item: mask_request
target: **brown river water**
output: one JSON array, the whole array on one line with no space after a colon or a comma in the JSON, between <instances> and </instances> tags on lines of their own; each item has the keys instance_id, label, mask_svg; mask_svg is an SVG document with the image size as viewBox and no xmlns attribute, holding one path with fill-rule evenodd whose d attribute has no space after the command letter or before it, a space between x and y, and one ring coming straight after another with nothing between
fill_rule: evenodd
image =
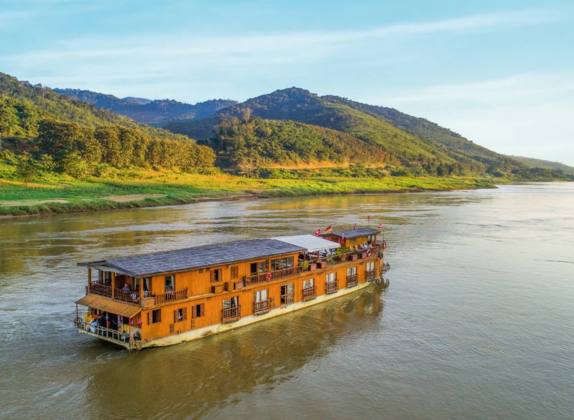
<instances>
[{"instance_id":1,"label":"brown river water","mask_svg":"<svg viewBox=\"0 0 574 420\"><path fill-rule=\"evenodd\" d=\"M0 418L272 418L287 419L320 418L447 419L474 418L559 419L574 418L574 184L535 184L474 191L272 199L252 201L198 203L190 205L23 219L0 220ZM75 333L73 326L74 301L83 295L87 273L75 264L79 261L237 239L310 232L330 224L351 226L366 223L369 215L386 223L390 287L384 291L373 288L323 305L217 336L190 343L132 353Z\"/></svg>"}]
</instances>

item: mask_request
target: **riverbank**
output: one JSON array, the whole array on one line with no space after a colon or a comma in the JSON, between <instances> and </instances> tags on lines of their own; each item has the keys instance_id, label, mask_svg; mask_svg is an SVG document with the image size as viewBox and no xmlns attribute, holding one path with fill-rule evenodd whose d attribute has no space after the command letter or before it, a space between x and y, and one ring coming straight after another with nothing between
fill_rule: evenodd
<instances>
[{"instance_id":1,"label":"riverbank","mask_svg":"<svg viewBox=\"0 0 574 420\"><path fill-rule=\"evenodd\" d=\"M494 188L494 180L489 178L461 177L385 177L381 178L315 177L304 179L261 179L222 174L208 175L152 171L129 170L110 177L92 177L82 180L63 175L53 175L26 182L12 179L0 179L0 217L66 213L193 203L208 200L230 200L282 196L296 196L330 194L437 191L464 189Z\"/></svg>"}]
</instances>

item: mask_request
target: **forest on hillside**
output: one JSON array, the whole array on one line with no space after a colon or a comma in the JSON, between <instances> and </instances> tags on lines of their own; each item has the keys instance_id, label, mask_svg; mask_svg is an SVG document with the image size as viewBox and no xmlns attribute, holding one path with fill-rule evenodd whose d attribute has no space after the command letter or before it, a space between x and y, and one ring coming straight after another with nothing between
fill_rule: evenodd
<instances>
[{"instance_id":1,"label":"forest on hillside","mask_svg":"<svg viewBox=\"0 0 574 420\"><path fill-rule=\"evenodd\" d=\"M210 147L199 145L185 137L168 133L155 133L141 128L135 124L122 126L108 122L99 126L97 120L92 124L81 124L77 122L61 121L62 115L49 115L29 100L0 96L0 137L2 149L0 157L6 162L17 166L19 175L28 179L39 172L59 171L78 177L102 173L107 166L122 168L130 166L175 169L190 171L212 167L215 161L215 154Z\"/></svg>"}]
</instances>

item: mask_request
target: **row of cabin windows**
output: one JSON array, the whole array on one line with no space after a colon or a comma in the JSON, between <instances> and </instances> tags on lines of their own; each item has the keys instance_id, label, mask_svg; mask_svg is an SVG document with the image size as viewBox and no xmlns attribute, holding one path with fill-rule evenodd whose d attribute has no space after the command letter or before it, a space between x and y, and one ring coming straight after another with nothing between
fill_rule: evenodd
<instances>
[{"instance_id":1,"label":"row of cabin windows","mask_svg":"<svg viewBox=\"0 0 574 420\"><path fill-rule=\"evenodd\" d=\"M293 283L281 287L281 303L287 303L287 298L293 295ZM258 303L268 301L268 289L254 291L254 302ZM192 305L191 309L193 318L198 318L204 316L205 312L204 303L196 305ZM223 309L235 308L239 306L239 296L235 296L228 299L223 300ZM187 308L178 308L174 313L174 323L182 321L187 319ZM156 309L151 312L151 323L157 323L161 322L161 309ZM337 282L337 272L332 272L327 274L326 281L329 285ZM306 289L314 287L314 278L303 280L303 288ZM357 266L347 268L347 276L352 276L357 274ZM366 271L370 272L374 271L375 267L374 261L366 264ZM168 277L172 277L171 281L173 281L173 276L166 276L166 290L167 286ZM148 324L150 323L149 314L148 315Z\"/></svg>"},{"instance_id":2,"label":"row of cabin windows","mask_svg":"<svg viewBox=\"0 0 574 420\"><path fill-rule=\"evenodd\" d=\"M284 258L272 261L272 267L273 271L289 268L293 267L294 262L292 257L288 258ZM166 275L164 278L164 289L166 293L175 291L175 275ZM104 284L111 284L111 272L106 272L100 271L100 278ZM152 289L151 285L152 281L151 277L147 277L143 279L144 293L150 293ZM211 271L211 282L217 282L221 280L221 269L216 269ZM347 268L347 276L353 276L357 274L357 266ZM232 279L236 279L238 275L238 266L231 266L231 275ZM375 263L372 261L366 264L366 272L372 272L375 270ZM336 281L336 273L329 273L327 276L327 282L331 283ZM259 265L264 263L254 263L251 265L255 265L255 269L260 269ZM313 283L311 278L310 286L306 286L304 281L304 287L312 287ZM223 290L228 291L227 287Z\"/></svg>"},{"instance_id":3,"label":"row of cabin windows","mask_svg":"<svg viewBox=\"0 0 574 420\"><path fill-rule=\"evenodd\" d=\"M200 304L192 305L191 308L191 314L192 318L199 318L205 316L205 307L204 302ZM151 324L160 323L162 319L162 309L156 309L148 313L148 326L151 322ZM173 322L179 322L187 320L187 308L183 307L175 310L173 316Z\"/></svg>"},{"instance_id":4,"label":"row of cabin windows","mask_svg":"<svg viewBox=\"0 0 574 420\"><path fill-rule=\"evenodd\" d=\"M271 261L271 271L276 271L285 269L294 268L294 257L288 257L284 258L276 259ZM268 271L268 267L266 261L256 262L250 264L250 275L264 273ZM210 271L210 278L211 282L217 282L222 281L222 270L219 268ZM237 280L239 277L239 266L230 266L230 276L231 280Z\"/></svg>"}]
</instances>

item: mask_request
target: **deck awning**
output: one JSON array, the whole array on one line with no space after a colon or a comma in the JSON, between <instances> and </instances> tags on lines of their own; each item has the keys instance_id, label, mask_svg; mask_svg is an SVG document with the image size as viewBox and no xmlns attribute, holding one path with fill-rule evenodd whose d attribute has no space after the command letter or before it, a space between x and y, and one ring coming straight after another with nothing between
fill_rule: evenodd
<instances>
[{"instance_id":1,"label":"deck awning","mask_svg":"<svg viewBox=\"0 0 574 420\"><path fill-rule=\"evenodd\" d=\"M115 301L105 297L97 295L87 295L75 302L76 304L85 306L111 313L129 318L130 318L136 315L141 311L141 307L134 305Z\"/></svg>"},{"instance_id":2,"label":"deck awning","mask_svg":"<svg viewBox=\"0 0 574 420\"><path fill-rule=\"evenodd\" d=\"M273 239L288 243L302 248L305 248L307 252L314 252L339 248L340 244L317 236L306 234L308 235L285 236L275 237L271 239Z\"/></svg>"}]
</instances>

